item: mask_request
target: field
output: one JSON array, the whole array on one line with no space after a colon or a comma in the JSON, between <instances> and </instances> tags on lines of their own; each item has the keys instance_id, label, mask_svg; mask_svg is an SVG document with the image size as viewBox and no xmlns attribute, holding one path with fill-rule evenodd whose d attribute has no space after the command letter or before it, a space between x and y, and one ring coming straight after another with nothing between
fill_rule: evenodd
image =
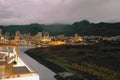
<instances>
[{"instance_id":1,"label":"field","mask_svg":"<svg viewBox=\"0 0 120 80\"><path fill-rule=\"evenodd\" d=\"M43 64L52 70L57 73L66 71L74 73L74 76L81 78L79 79L88 80L119 80L120 78L120 43L118 42L101 42L101 43L93 45L83 45L73 46L67 45L61 46L57 46L45 48L39 48L31 49L25 52L28 54L28 55L34 58L39 62Z\"/></svg>"}]
</instances>

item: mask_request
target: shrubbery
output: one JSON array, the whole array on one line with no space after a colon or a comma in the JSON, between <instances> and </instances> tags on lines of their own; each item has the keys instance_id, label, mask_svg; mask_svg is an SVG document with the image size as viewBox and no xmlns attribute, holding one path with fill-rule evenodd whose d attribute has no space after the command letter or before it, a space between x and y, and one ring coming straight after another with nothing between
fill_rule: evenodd
<instances>
[{"instance_id":1,"label":"shrubbery","mask_svg":"<svg viewBox=\"0 0 120 80\"><path fill-rule=\"evenodd\" d=\"M80 71L82 71L86 73L89 73L90 75L97 76L97 78L101 80L101 79L104 80L119 80L120 74L119 73L114 71L107 68L101 67L94 64L91 64L87 62L81 62L81 64L75 64L75 63L71 65L71 67L76 69Z\"/></svg>"}]
</instances>

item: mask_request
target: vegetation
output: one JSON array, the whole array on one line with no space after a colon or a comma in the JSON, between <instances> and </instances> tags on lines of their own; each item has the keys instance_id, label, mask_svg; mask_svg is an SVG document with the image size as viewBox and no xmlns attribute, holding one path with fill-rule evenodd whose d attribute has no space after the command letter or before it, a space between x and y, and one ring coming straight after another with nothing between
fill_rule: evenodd
<instances>
[{"instance_id":1,"label":"vegetation","mask_svg":"<svg viewBox=\"0 0 120 80\"><path fill-rule=\"evenodd\" d=\"M36 24L22 25L16 25L4 26L0 26L1 29L2 27L4 34L7 32L11 32L9 33L13 34L18 30L22 33L29 33L29 32L33 35L34 35L38 32L42 32L44 30L49 32L51 36L52 35L53 36L63 34L66 36L72 36L76 33L78 33L80 35L92 35L107 36L113 36L120 35L120 23L102 23L104 22L98 23L90 23L89 21L85 20L82 21L73 23L72 25L61 24L57 24L47 25L40 24L34 23Z\"/></svg>"},{"instance_id":2,"label":"vegetation","mask_svg":"<svg viewBox=\"0 0 120 80\"><path fill-rule=\"evenodd\" d=\"M46 65L48 68L52 69L55 73L66 71L74 73L76 77L83 78L86 80L119 80L120 78L120 47L119 42L114 43L110 42L107 44L108 42L101 42L101 43L93 45L82 45L72 46L68 45L52 47L45 48L41 48L31 49L25 52L29 55L34 58L41 63ZM42 60L44 59L45 61ZM49 63L51 64L48 64Z\"/></svg>"},{"instance_id":3,"label":"vegetation","mask_svg":"<svg viewBox=\"0 0 120 80\"><path fill-rule=\"evenodd\" d=\"M79 65L74 63L73 65L72 63L72 68L74 68L80 71L82 71L90 74L97 77L97 78L101 80L101 79L104 80L118 80L119 78L119 72L115 72L114 70L110 70L110 69L104 67L100 67L94 64L91 64L87 62L81 62L81 64L79 64Z\"/></svg>"},{"instance_id":4,"label":"vegetation","mask_svg":"<svg viewBox=\"0 0 120 80\"><path fill-rule=\"evenodd\" d=\"M4 34L7 32L11 33L9 34L11 35L15 34L16 31L20 31L20 33L25 34L31 33L31 35L34 35L38 33L36 32L42 32L43 30L43 29L42 25L38 24L32 24L28 25L14 25L6 26L2 27L3 31L3 35Z\"/></svg>"}]
</instances>

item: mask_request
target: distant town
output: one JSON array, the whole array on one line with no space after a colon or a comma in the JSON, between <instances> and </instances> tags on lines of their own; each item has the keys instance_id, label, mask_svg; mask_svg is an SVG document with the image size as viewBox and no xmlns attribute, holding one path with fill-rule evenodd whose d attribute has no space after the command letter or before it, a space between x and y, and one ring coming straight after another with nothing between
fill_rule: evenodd
<instances>
[{"instance_id":1,"label":"distant town","mask_svg":"<svg viewBox=\"0 0 120 80\"><path fill-rule=\"evenodd\" d=\"M34 36L29 33L27 34L21 34L21 32L20 31L16 31L15 35L11 37L8 33L7 31L5 35L2 35L2 29L0 29L0 43L12 43L10 44L15 43L21 45L31 46L36 47L48 47L52 46L67 45L92 45L98 43L102 41L120 41L120 37L119 35L117 36L107 37L109 36L79 36L76 32L76 34L73 35L75 36L68 37L63 34L55 36L50 36L49 32L45 31L41 32L39 32L35 35Z\"/></svg>"}]
</instances>

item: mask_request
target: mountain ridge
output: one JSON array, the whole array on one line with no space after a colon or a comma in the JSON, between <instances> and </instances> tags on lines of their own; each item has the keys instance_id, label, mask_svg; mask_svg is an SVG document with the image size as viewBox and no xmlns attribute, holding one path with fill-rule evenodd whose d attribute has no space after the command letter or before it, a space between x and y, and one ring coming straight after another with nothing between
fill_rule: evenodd
<instances>
[{"instance_id":1,"label":"mountain ridge","mask_svg":"<svg viewBox=\"0 0 120 80\"><path fill-rule=\"evenodd\" d=\"M34 35L38 33L36 32L41 32L46 31L50 33L50 35L54 36L58 35L63 34L66 36L72 36L76 33L77 33L82 36L88 35L99 36L113 36L120 35L120 22L112 23L107 23L103 22L97 23L90 23L90 22L86 20L81 20L83 21L75 22L74 23L70 25L71 24L52 24L48 25L35 23L31 24L23 25L14 25L4 26L0 26L1 29L3 29L3 34L7 33L5 32L10 32L11 34L15 34L16 31L20 31L23 34L31 33L31 35Z\"/></svg>"}]
</instances>

